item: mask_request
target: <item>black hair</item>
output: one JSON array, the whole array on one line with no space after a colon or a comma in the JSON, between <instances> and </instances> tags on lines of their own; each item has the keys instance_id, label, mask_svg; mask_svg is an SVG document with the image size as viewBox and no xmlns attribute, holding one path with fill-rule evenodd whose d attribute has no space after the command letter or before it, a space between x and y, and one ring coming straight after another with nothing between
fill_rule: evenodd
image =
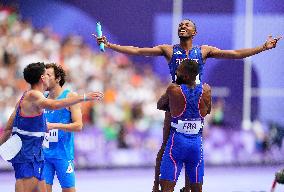
<instances>
[{"instance_id":1,"label":"black hair","mask_svg":"<svg viewBox=\"0 0 284 192\"><path fill-rule=\"evenodd\" d=\"M53 68L54 69L55 79L59 79L60 78L59 84L61 87L65 84L65 80L66 74L62 67L61 66L54 63L49 63L51 64L46 64L46 69L51 68Z\"/></svg>"},{"instance_id":2,"label":"black hair","mask_svg":"<svg viewBox=\"0 0 284 192\"><path fill-rule=\"evenodd\" d=\"M190 75L191 76L196 77L198 75L199 71L199 67L197 61L190 59L186 59L182 61L180 65L181 68L182 66L182 69L186 71L186 73Z\"/></svg>"},{"instance_id":3,"label":"black hair","mask_svg":"<svg viewBox=\"0 0 284 192\"><path fill-rule=\"evenodd\" d=\"M43 74L44 74L45 70L45 64L42 62L38 62L36 63L32 63L28 65L25 67L23 72L24 78L29 84L33 85L39 82L40 79Z\"/></svg>"}]
</instances>

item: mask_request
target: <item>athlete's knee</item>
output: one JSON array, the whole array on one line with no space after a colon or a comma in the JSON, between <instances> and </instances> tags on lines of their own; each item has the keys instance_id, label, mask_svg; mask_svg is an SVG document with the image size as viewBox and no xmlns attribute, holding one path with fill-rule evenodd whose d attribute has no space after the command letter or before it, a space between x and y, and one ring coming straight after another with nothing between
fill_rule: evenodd
<instances>
[{"instance_id":1,"label":"athlete's knee","mask_svg":"<svg viewBox=\"0 0 284 192\"><path fill-rule=\"evenodd\" d=\"M62 188L62 192L75 192L75 190L76 192L75 187L70 187L72 188Z\"/></svg>"},{"instance_id":2,"label":"athlete's knee","mask_svg":"<svg viewBox=\"0 0 284 192\"><path fill-rule=\"evenodd\" d=\"M202 183L192 183L191 186L191 192L202 192Z\"/></svg>"},{"instance_id":3,"label":"athlete's knee","mask_svg":"<svg viewBox=\"0 0 284 192\"><path fill-rule=\"evenodd\" d=\"M23 183L22 179L17 179L15 185L15 192L22 192L24 189Z\"/></svg>"},{"instance_id":4,"label":"athlete's knee","mask_svg":"<svg viewBox=\"0 0 284 192\"><path fill-rule=\"evenodd\" d=\"M174 188L176 184L177 183L173 181L165 180L161 179L160 182L161 187L162 191L163 192L173 192L174 190Z\"/></svg>"},{"instance_id":5,"label":"athlete's knee","mask_svg":"<svg viewBox=\"0 0 284 192\"><path fill-rule=\"evenodd\" d=\"M52 185L48 184L46 184L47 192L52 192Z\"/></svg>"}]
</instances>

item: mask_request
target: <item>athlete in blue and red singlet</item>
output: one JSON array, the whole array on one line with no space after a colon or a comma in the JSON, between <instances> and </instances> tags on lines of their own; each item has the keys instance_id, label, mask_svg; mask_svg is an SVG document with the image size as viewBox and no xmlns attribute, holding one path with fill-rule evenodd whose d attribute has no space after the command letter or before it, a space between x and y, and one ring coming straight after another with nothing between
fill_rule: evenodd
<instances>
[{"instance_id":1,"label":"athlete in blue and red singlet","mask_svg":"<svg viewBox=\"0 0 284 192\"><path fill-rule=\"evenodd\" d=\"M192 192L201 192L202 190L203 177L204 173L202 139L202 131L204 123L204 117L211 112L211 90L208 84L200 85L195 82L196 77L198 74L198 63L195 61L186 59L181 62L176 71L177 78L175 83L170 84L165 94L159 99L157 107L160 109L170 111L171 115L171 124L170 133L163 156L160 171L161 169L160 183L162 188L162 192L170 192L174 191L174 188L183 165L185 165L186 172L189 177Z\"/></svg>"},{"instance_id":2,"label":"athlete in blue and red singlet","mask_svg":"<svg viewBox=\"0 0 284 192\"><path fill-rule=\"evenodd\" d=\"M15 172L16 182L16 192L33 192L36 188L39 181L43 180L43 176L42 171L44 168L43 150L42 145L45 133L47 129L46 120L44 113L44 109L60 109L85 101L101 99L103 94L99 92L91 92L85 95L80 95L60 100L54 100L45 98L43 94L49 84L49 76L46 71L44 63L31 63L24 70L24 79L31 85L31 89L25 92L20 100L17 104L14 111L10 117L4 131L4 133L0 139L0 145L4 143L9 138L11 134L16 134L20 137L22 144L20 151L11 160Z\"/></svg>"},{"instance_id":3,"label":"athlete in blue and red singlet","mask_svg":"<svg viewBox=\"0 0 284 192\"><path fill-rule=\"evenodd\" d=\"M176 80L175 71L182 60L187 58L189 59L193 59L199 63L199 69L200 77L197 77L197 82L202 81L203 67L207 58L219 58L236 59L240 59L254 55L259 53L276 47L278 41L282 37L273 38L270 35L264 44L254 48L250 48L235 50L222 50L218 48L211 46L205 45L197 46L193 46L193 39L197 32L196 26L194 22L188 19L185 19L179 24L178 29L178 35L181 42L177 45L170 45L164 44L149 48L143 48L131 46L123 46L115 44L108 42L105 36L100 37L96 37L97 44L104 43L106 48L109 48L115 51L127 54L135 55L148 56L164 56L168 63L173 83ZM163 134L163 142L160 150L157 155L155 170L155 179L153 188L153 192L159 192L159 185L158 187L159 180L159 172L160 163L165 146L166 141L168 137L170 128L170 114L166 111L165 116Z\"/></svg>"}]
</instances>

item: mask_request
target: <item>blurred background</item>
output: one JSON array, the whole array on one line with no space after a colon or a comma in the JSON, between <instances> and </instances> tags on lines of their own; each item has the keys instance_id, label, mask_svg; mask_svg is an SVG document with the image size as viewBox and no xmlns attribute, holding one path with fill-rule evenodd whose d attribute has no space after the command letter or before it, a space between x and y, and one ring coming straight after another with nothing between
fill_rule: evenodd
<instances>
[{"instance_id":1,"label":"blurred background","mask_svg":"<svg viewBox=\"0 0 284 192\"><path fill-rule=\"evenodd\" d=\"M196 1L190 0L146 0L142 1L136 0L83 0L38 0L1 0L0 6L0 135L17 101L28 87L23 78L22 72L25 66L33 62L55 62L63 66L69 75L65 87L80 93L90 90L104 91L105 98L102 104L88 102L82 105L84 124L83 131L75 134L75 165L80 169L137 168L149 168L153 171L156 154L161 144L164 113L156 109L156 102L170 82L169 72L166 60L162 58L131 56L117 53L107 49L104 53L100 53L95 40L91 35L96 30L96 22L101 21L103 33L110 42L123 45L132 45L142 47L150 47L160 44L178 44L177 27L179 22L186 17L196 23L198 33L194 40L195 45L207 44L222 49L237 49L262 45L270 33L274 36L283 35L284 27L284 5L282 0L200 0ZM277 48L264 52L244 60L207 59L205 70L205 81L213 87L213 108L211 114L207 116L203 139L205 163L207 167L216 166L245 166L281 165L284 161L284 148L282 144L284 133L284 62L283 57L284 45L283 40L278 43ZM12 170L10 164L0 159L0 171Z\"/></svg>"}]
</instances>

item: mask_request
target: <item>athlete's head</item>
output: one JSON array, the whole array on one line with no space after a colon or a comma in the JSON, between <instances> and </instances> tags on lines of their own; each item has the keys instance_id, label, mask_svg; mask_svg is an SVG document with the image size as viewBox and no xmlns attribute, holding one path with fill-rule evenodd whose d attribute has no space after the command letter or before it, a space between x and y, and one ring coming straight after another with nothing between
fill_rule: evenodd
<instances>
[{"instance_id":1,"label":"athlete's head","mask_svg":"<svg viewBox=\"0 0 284 192\"><path fill-rule=\"evenodd\" d=\"M54 63L49 63L51 64L46 64L46 69L50 79L49 80L49 85L48 90L49 90L53 89L56 85L63 86L65 82L65 78L66 76L65 72L62 67Z\"/></svg>"},{"instance_id":2,"label":"athlete's head","mask_svg":"<svg viewBox=\"0 0 284 192\"><path fill-rule=\"evenodd\" d=\"M197 31L195 23L189 19L185 19L183 20L182 20L178 27L178 35L181 40L184 39L193 38L197 33Z\"/></svg>"},{"instance_id":3,"label":"athlete's head","mask_svg":"<svg viewBox=\"0 0 284 192\"><path fill-rule=\"evenodd\" d=\"M176 73L177 76L176 83L180 85L181 84L186 84L192 82L194 82L199 72L198 63L194 60L188 59L184 59L178 67Z\"/></svg>"},{"instance_id":4,"label":"athlete's head","mask_svg":"<svg viewBox=\"0 0 284 192\"><path fill-rule=\"evenodd\" d=\"M46 88L48 85L49 78L46 72L45 65L44 63L40 62L36 63L32 63L28 65L24 68L24 73L23 71L24 79L31 85L33 85L38 83L42 81L43 84Z\"/></svg>"}]
</instances>

